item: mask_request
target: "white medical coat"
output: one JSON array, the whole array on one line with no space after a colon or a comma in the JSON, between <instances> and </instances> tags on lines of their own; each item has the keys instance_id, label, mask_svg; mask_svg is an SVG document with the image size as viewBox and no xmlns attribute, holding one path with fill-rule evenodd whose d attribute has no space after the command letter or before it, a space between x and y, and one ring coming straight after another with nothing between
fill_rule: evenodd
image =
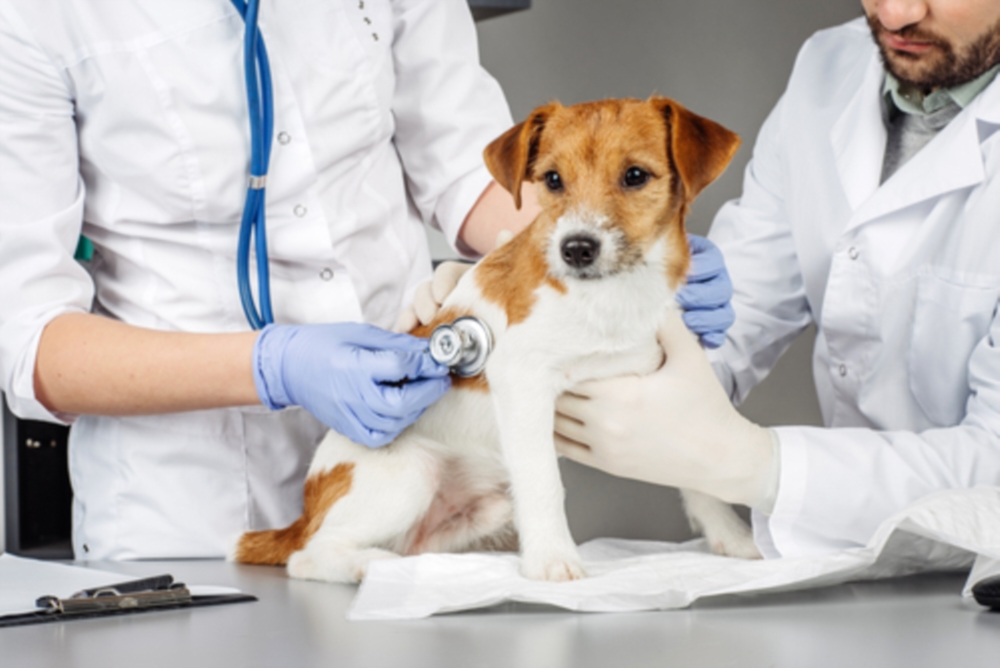
<instances>
[{"instance_id":1,"label":"white medical coat","mask_svg":"<svg viewBox=\"0 0 1000 668\"><path fill-rule=\"evenodd\" d=\"M235 261L237 231L246 192L250 148L241 52L244 23L228 0L134 1L0 0L0 366L2 386L14 411L25 418L55 420L34 397L33 372L38 341L44 325L61 313L95 311L134 325L174 331L214 332L246 330L237 291ZM365 321L388 328L417 284L431 273L423 223L440 227L453 242L467 213L491 180L480 158L482 148L512 123L500 86L479 66L475 32L465 0L262 0L260 24L270 58L275 96L275 138L267 184L267 226L275 319L281 323ZM272 414L262 407L136 418L80 417L71 431L70 469L74 490L74 548L80 558L201 557L223 555L228 543L243 530L286 525L300 513L303 475L324 427L299 408ZM72 258L81 229L98 250L89 274Z\"/></svg>"},{"instance_id":2,"label":"white medical coat","mask_svg":"<svg viewBox=\"0 0 1000 668\"><path fill-rule=\"evenodd\" d=\"M801 556L865 544L881 521L914 500L944 489L1000 484L1000 323L997 317L1000 276L1000 83L996 80L935 138L881 186L879 180L886 137L880 101L884 73L866 23L862 19L814 35L801 50L785 93L763 126L746 172L743 196L718 212L710 236L723 249L735 287L736 324L713 360L737 402L765 376L788 345L812 321L818 328L812 366L826 428L780 427L781 471L776 505L770 518L755 513L755 534L766 555Z\"/></svg>"}]
</instances>

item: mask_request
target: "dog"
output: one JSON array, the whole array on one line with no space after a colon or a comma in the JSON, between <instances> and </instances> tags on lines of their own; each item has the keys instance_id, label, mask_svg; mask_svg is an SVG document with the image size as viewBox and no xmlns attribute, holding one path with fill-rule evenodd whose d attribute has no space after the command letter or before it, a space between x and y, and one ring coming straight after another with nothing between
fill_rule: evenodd
<instances>
[{"instance_id":1,"label":"dog","mask_svg":"<svg viewBox=\"0 0 1000 668\"><path fill-rule=\"evenodd\" d=\"M655 96L647 100L608 100L568 106L553 103L540 107L485 148L484 159L495 180L512 194L519 208L522 181L534 182L543 211L526 229L484 258L460 280L434 321L411 332L426 338L435 326L471 314L488 323L495 345L482 375L455 379L449 392L388 446L370 450L331 430L318 447L306 478L303 516L285 529L244 533L236 546L234 558L242 563L285 565L293 578L343 582L359 582L371 561L427 552L520 549L522 575L534 579L565 582L586 576L568 527L553 435L555 398L582 380L652 372L663 363L656 335L690 266L683 218L696 195L723 171L740 145L737 135L669 99ZM683 492L692 527L703 529L713 550L735 556L758 556L746 526L726 503L700 494Z\"/></svg>"}]
</instances>

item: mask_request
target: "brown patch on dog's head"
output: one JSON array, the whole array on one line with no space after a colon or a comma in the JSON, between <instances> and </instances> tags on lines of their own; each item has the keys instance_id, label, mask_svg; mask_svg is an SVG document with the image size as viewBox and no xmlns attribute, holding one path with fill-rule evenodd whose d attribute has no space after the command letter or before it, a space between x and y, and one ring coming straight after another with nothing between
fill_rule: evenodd
<instances>
[{"instance_id":1,"label":"brown patch on dog's head","mask_svg":"<svg viewBox=\"0 0 1000 668\"><path fill-rule=\"evenodd\" d=\"M519 201L520 183L525 180L534 182L543 212L520 236L489 256L475 276L485 296L506 309L510 323L522 321L530 311L536 289L543 284L563 285L567 280L593 279L629 270L648 261L662 262L671 288L676 288L685 278L690 258L684 230L684 216L695 196L722 172L740 144L737 135L665 98L655 97L645 101L631 99L598 101L565 107L555 102L535 110L527 119L491 143L483 155L493 177ZM662 252L653 252L662 243Z\"/></svg>"},{"instance_id":2,"label":"brown patch on dog's head","mask_svg":"<svg viewBox=\"0 0 1000 668\"><path fill-rule=\"evenodd\" d=\"M669 148L671 157L685 190L685 196L689 203L725 170L741 144L740 138L734 133L713 121L694 114L678 103L665 97L653 96L648 102L662 114L666 120L669 134Z\"/></svg>"},{"instance_id":3,"label":"brown patch on dog's head","mask_svg":"<svg viewBox=\"0 0 1000 668\"><path fill-rule=\"evenodd\" d=\"M484 161L494 179L512 195L517 209L521 207L521 183L526 180L532 180L530 176L534 159L537 153L538 141L547 118L556 111L563 108L557 101L534 110L525 121L514 126L489 144L484 151Z\"/></svg>"}]
</instances>

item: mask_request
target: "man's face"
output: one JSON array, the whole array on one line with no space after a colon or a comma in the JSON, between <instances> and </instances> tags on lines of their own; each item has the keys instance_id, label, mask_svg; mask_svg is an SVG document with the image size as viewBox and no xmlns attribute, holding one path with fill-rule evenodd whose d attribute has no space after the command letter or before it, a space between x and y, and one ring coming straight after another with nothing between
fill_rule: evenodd
<instances>
[{"instance_id":1,"label":"man's face","mask_svg":"<svg viewBox=\"0 0 1000 668\"><path fill-rule=\"evenodd\" d=\"M927 91L939 88L948 88L975 78L1000 61L1000 0L862 0L874 38L880 50L886 69L901 81Z\"/></svg>"}]
</instances>

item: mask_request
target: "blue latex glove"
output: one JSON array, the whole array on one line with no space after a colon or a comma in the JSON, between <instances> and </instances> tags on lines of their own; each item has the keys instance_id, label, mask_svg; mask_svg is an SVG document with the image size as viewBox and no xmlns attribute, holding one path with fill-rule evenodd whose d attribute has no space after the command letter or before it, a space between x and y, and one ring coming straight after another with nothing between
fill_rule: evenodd
<instances>
[{"instance_id":1,"label":"blue latex glove","mask_svg":"<svg viewBox=\"0 0 1000 668\"><path fill-rule=\"evenodd\" d=\"M302 406L323 423L354 441L369 447L380 447L390 442L450 388L449 368L434 361L427 351L427 341L404 334L395 334L369 325L354 323L305 325L269 325L262 329L253 350L253 370L256 389L263 404L274 411L292 405Z\"/></svg>"},{"instance_id":2,"label":"blue latex glove","mask_svg":"<svg viewBox=\"0 0 1000 668\"><path fill-rule=\"evenodd\" d=\"M714 243L704 237L689 234L688 239L692 260L686 283L678 292L676 297L683 310L683 319L688 328L698 336L703 346L709 348L717 348L725 342L726 331L735 322L735 314L731 303L733 288L721 251Z\"/></svg>"}]
</instances>

